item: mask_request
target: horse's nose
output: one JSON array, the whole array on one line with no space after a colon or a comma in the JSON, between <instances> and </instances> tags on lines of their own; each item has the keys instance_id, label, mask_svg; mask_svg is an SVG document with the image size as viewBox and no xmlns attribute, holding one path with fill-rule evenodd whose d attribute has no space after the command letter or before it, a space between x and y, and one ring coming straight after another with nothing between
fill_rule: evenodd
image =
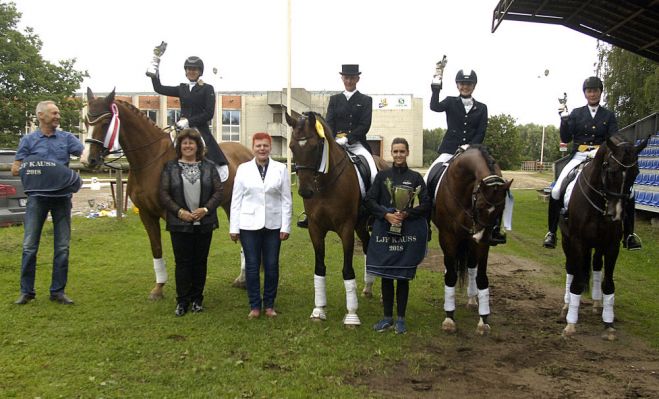
<instances>
[{"instance_id":1,"label":"horse's nose","mask_svg":"<svg viewBox=\"0 0 659 399\"><path fill-rule=\"evenodd\" d=\"M309 189L304 188L300 188L298 191L299 194L302 198L307 199L311 198L313 194L313 191Z\"/></svg>"}]
</instances>

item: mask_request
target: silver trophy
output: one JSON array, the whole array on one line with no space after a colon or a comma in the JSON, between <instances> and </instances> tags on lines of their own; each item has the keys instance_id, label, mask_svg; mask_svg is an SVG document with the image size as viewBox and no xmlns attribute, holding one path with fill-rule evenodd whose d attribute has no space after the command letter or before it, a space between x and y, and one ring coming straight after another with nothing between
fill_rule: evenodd
<instances>
[{"instance_id":1,"label":"silver trophy","mask_svg":"<svg viewBox=\"0 0 659 399\"><path fill-rule=\"evenodd\" d=\"M437 62L436 64L435 73L433 77L432 84L435 85L441 85L442 83L443 75L445 67L447 63L447 59L446 55L443 55L442 60Z\"/></svg>"},{"instance_id":2,"label":"silver trophy","mask_svg":"<svg viewBox=\"0 0 659 399\"><path fill-rule=\"evenodd\" d=\"M563 97L558 99L559 105L558 111L560 116L563 117L567 117L568 113L567 102L567 96L566 92L564 92Z\"/></svg>"},{"instance_id":3,"label":"silver trophy","mask_svg":"<svg viewBox=\"0 0 659 399\"><path fill-rule=\"evenodd\" d=\"M165 53L167 46L166 42L162 41L160 45L156 46L153 51L154 56L151 63L148 67L146 73L147 77L156 77L159 72L159 67L161 56Z\"/></svg>"},{"instance_id":4,"label":"silver trophy","mask_svg":"<svg viewBox=\"0 0 659 399\"><path fill-rule=\"evenodd\" d=\"M405 186L393 186L390 179L386 179L384 183L390 193L391 199L391 205L395 208L395 212L399 213L413 206L414 200L419 194L421 190L421 185L415 189ZM399 236L402 235L402 223L400 224L392 224L388 231L390 234Z\"/></svg>"}]
</instances>

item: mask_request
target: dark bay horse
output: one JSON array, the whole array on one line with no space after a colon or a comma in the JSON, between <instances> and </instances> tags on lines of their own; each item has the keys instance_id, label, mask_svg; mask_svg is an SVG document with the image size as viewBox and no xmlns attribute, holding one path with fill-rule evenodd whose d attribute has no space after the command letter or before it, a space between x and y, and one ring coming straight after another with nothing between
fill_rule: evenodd
<instances>
[{"instance_id":1,"label":"dark bay horse","mask_svg":"<svg viewBox=\"0 0 659 399\"><path fill-rule=\"evenodd\" d=\"M88 128L88 137L82 161L86 167L93 168L100 166L110 150L103 145L113 113L113 105L115 105L120 121L119 142L130 167L127 186L127 192L133 203L139 208L139 215L149 237L157 285L150 292L150 299L159 299L163 297L163 287L167 279L165 263L162 256L161 232L159 219L165 217L165 210L161 207L158 194L161 170L166 162L176 158L175 150L169 135L152 122L144 113L129 103L115 99L114 89L107 97L96 98L88 87L88 109L86 117ZM233 181L238 165L253 158L251 151L239 143L226 142L220 145L229 163L229 178L224 184L223 197L221 205L229 216Z\"/></svg>"},{"instance_id":2,"label":"dark bay horse","mask_svg":"<svg viewBox=\"0 0 659 399\"><path fill-rule=\"evenodd\" d=\"M326 320L326 299L325 278L326 274L325 255L325 237L330 230L336 232L341 239L343 250L343 267L342 272L346 293L347 313L343 321L347 327L361 324L356 312L358 307L355 276L353 265L354 236L356 232L363 245L364 254L368 248L369 236L367 225L367 215L359 213L360 191L357 174L345 150L336 143L330 128L318 113L305 113L296 119L286 113L286 121L293 128L290 145L295 160L298 179L299 193L302 197L309 224L309 234L313 244L315 257L314 281L315 295L315 306L310 317L314 320ZM325 158L328 163L328 169L320 171L323 158L323 151L327 151ZM379 168L387 168L388 164L375 156L375 161Z\"/></svg>"},{"instance_id":3,"label":"dark bay horse","mask_svg":"<svg viewBox=\"0 0 659 399\"><path fill-rule=\"evenodd\" d=\"M439 241L444 255L445 273L445 294L444 309L447 314L441 328L447 332L455 332L456 328L454 315L455 307L455 288L458 278L462 281L468 270L469 278L467 291L471 304L475 304L477 295L480 316L476 332L481 335L488 333L490 329L487 319L489 312L489 284L487 276L487 265L489 250L489 237L496 222L501 219L507 194L512 181L505 181L502 177L500 168L484 146L473 145L465 151L456 156L448 166L437 191L432 219L439 231Z\"/></svg>"},{"instance_id":4,"label":"dark bay horse","mask_svg":"<svg viewBox=\"0 0 659 399\"><path fill-rule=\"evenodd\" d=\"M593 278L592 298L595 312L601 307L604 330L602 338L613 341L616 337L613 306L615 289L613 275L623 233L622 219L626 201L632 201L629 197L630 189L639 172L638 165L638 154L647 144L647 138L636 146L619 136L613 136L600 146L594 157L583 169L577 178L569 200L566 216L561 218L562 246L566 259L566 282L565 305L563 309L567 324L563 331L563 336L571 336L575 334L581 295L588 283L592 257ZM604 268L603 280L601 280L601 269Z\"/></svg>"}]
</instances>

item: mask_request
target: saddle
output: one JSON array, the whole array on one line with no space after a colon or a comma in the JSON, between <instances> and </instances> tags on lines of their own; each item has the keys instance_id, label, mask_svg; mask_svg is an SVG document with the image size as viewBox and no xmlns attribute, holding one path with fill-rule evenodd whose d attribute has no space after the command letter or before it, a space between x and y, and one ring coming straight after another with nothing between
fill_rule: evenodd
<instances>
[{"instance_id":1,"label":"saddle","mask_svg":"<svg viewBox=\"0 0 659 399\"><path fill-rule=\"evenodd\" d=\"M570 171L563 181L560 188L559 201L562 204L561 213L565 217L567 217L567 207L570 197L573 186L577 178L583 169L593 158L587 158L574 168Z\"/></svg>"},{"instance_id":2,"label":"saddle","mask_svg":"<svg viewBox=\"0 0 659 399\"><path fill-rule=\"evenodd\" d=\"M429 193L432 193L432 200L434 204L439 184L445 172L450 164L461 154L469 147L467 146L460 146L456 152L450 159L443 163L436 163L428 173L427 188Z\"/></svg>"},{"instance_id":3,"label":"saddle","mask_svg":"<svg viewBox=\"0 0 659 399\"><path fill-rule=\"evenodd\" d=\"M371 183L371 178L370 180L371 173L369 165L367 161L364 156L355 154L347 150L345 150L351 162L355 167L358 172L358 177L363 183L366 193L370 189Z\"/></svg>"}]
</instances>

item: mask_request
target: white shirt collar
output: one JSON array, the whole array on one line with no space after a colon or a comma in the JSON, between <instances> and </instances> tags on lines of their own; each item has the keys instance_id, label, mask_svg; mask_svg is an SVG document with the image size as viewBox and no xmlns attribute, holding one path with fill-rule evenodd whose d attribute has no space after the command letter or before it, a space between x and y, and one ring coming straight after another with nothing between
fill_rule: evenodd
<instances>
[{"instance_id":1,"label":"white shirt collar","mask_svg":"<svg viewBox=\"0 0 659 399\"><path fill-rule=\"evenodd\" d=\"M597 112L599 108L599 104L595 106L588 105L588 107L592 117L594 117Z\"/></svg>"},{"instance_id":2,"label":"white shirt collar","mask_svg":"<svg viewBox=\"0 0 659 399\"><path fill-rule=\"evenodd\" d=\"M347 91L342 92L348 101L354 94L358 90L355 90L351 92Z\"/></svg>"}]
</instances>

